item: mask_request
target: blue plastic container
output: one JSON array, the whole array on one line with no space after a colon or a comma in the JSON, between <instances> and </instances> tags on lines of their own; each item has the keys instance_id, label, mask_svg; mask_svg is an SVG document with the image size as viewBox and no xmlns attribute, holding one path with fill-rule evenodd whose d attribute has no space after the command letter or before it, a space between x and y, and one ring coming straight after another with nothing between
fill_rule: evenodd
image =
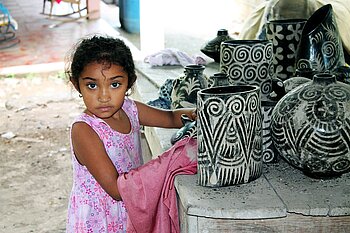
<instances>
[{"instance_id":1,"label":"blue plastic container","mask_svg":"<svg viewBox=\"0 0 350 233\"><path fill-rule=\"evenodd\" d=\"M119 18L121 26L124 30L130 33L140 33L140 13L139 0L119 0Z\"/></svg>"}]
</instances>

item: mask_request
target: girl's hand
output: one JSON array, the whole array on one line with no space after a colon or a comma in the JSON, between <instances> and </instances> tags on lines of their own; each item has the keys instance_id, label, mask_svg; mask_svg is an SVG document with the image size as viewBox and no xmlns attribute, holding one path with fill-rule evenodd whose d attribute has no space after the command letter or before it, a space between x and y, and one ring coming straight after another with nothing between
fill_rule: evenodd
<instances>
[{"instance_id":1,"label":"girl's hand","mask_svg":"<svg viewBox=\"0 0 350 233\"><path fill-rule=\"evenodd\" d=\"M196 119L197 121L197 109L193 109L191 113L191 119L195 121Z\"/></svg>"}]
</instances>

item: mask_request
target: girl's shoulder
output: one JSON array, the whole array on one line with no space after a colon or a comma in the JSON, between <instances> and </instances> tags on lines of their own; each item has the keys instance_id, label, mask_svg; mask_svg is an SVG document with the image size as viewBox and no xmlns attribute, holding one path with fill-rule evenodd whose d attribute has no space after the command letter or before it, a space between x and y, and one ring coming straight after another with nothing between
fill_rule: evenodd
<instances>
[{"instance_id":1,"label":"girl's shoulder","mask_svg":"<svg viewBox=\"0 0 350 233\"><path fill-rule=\"evenodd\" d=\"M131 113L137 113L137 107L135 101L132 99L127 97L126 96L123 104L123 107L124 111Z\"/></svg>"},{"instance_id":2,"label":"girl's shoulder","mask_svg":"<svg viewBox=\"0 0 350 233\"><path fill-rule=\"evenodd\" d=\"M94 129L100 127L102 122L103 124L104 122L100 118L93 116L91 116L85 113L81 113L80 115L76 117L72 123L72 126L75 123L79 122L83 122L87 124Z\"/></svg>"},{"instance_id":3,"label":"girl's shoulder","mask_svg":"<svg viewBox=\"0 0 350 233\"><path fill-rule=\"evenodd\" d=\"M90 126L92 130L96 132L99 136L101 138L103 138L103 135L111 133L112 129L110 127L106 122L99 118L95 116L91 116L85 113L83 113L76 117L72 124L72 129L74 124L79 122L83 122Z\"/></svg>"}]
</instances>

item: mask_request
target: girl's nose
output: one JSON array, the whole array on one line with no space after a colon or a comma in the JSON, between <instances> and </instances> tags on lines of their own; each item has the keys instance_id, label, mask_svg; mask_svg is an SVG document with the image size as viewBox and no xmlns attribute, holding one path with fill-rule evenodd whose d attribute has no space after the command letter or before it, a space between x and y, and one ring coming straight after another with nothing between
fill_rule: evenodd
<instances>
[{"instance_id":1,"label":"girl's nose","mask_svg":"<svg viewBox=\"0 0 350 233\"><path fill-rule=\"evenodd\" d=\"M107 102L111 100L110 94L108 88L101 88L99 92L98 101L102 102L104 102L102 103Z\"/></svg>"}]
</instances>

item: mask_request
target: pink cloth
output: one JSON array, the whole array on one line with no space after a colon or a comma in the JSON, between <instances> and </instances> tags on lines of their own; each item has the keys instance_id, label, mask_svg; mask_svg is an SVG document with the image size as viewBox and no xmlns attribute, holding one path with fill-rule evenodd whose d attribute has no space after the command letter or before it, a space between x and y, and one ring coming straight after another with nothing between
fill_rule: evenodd
<instances>
[{"instance_id":1,"label":"pink cloth","mask_svg":"<svg viewBox=\"0 0 350 233\"><path fill-rule=\"evenodd\" d=\"M197 171L197 143L196 139L187 137L179 141L163 154L138 168L134 169L118 177L118 188L126 207L128 215L127 228L127 232L148 233L161 233L180 232L180 228L179 224L176 191L173 184L175 176L181 174L195 174Z\"/></svg>"}]
</instances>

